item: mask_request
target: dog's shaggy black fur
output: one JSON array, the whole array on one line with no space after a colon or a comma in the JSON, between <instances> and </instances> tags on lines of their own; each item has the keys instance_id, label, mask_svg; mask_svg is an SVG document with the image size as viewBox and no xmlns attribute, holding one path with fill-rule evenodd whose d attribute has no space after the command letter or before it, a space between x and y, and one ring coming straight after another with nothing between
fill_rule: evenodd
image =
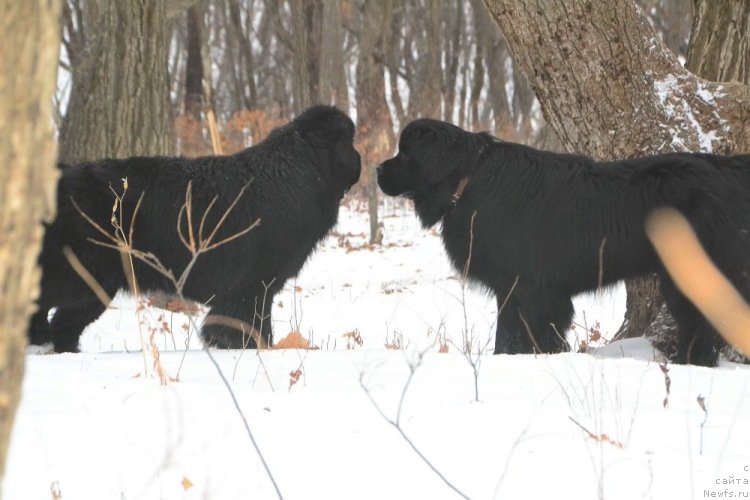
<instances>
[{"instance_id":1,"label":"dog's shaggy black fur","mask_svg":"<svg viewBox=\"0 0 750 500\"><path fill-rule=\"evenodd\" d=\"M621 280L655 272L661 277L663 294L681 332L677 362L715 365L720 338L694 306L678 291L660 263L644 232L644 218L653 208L673 206L689 219L708 254L747 299L750 294L750 237L750 156L724 156L684 153L598 163L587 157L552 153L497 140L486 134L473 134L444 122L422 119L410 123L401 134L398 156L384 162L378 169L378 183L385 194L412 197L418 216L426 228L442 220L442 240L455 267L462 272L469 261L468 276L495 292L499 306L511 294L498 319L494 353L560 352L569 348L561 337L573 319L572 295Z\"/></svg>"},{"instance_id":2,"label":"dog's shaggy black fur","mask_svg":"<svg viewBox=\"0 0 750 500\"><path fill-rule=\"evenodd\" d=\"M89 239L108 241L81 214L73 203L105 230L114 232L111 220L115 192L122 192L124 177L129 185L122 206L124 234L129 235L131 219L141 192L144 196L134 223L132 248L152 253L179 277L191 259L191 254L178 236L177 222L181 219L182 233L189 239L186 213L180 216L188 182L192 182L192 227L196 240L203 215L208 210L202 235L205 240L243 187L248 186L212 241L217 242L236 234L260 218L259 227L198 257L184 287L184 297L209 305L212 315L225 321L202 326L202 337L213 346L234 348L243 346L243 332L227 324L226 317L256 328L270 345L272 339L271 318L260 321L260 316L269 314L273 298L288 278L297 274L317 244L336 223L341 197L360 177L360 156L353 147L354 126L350 118L333 107L317 106L309 109L289 124L274 130L264 142L231 156L198 158L138 157L121 160L104 160L63 168L57 195L57 219L47 228L40 260L43 272L39 309L29 326L30 343L41 344L52 341L56 351L77 351L80 332L106 308L63 256L63 248L68 246L110 297L128 285L120 252L93 244ZM136 259L135 273L141 290L175 292L172 282ZM46 317L51 307L57 308L49 324ZM215 196L218 200L209 211L209 205Z\"/></svg>"}]
</instances>

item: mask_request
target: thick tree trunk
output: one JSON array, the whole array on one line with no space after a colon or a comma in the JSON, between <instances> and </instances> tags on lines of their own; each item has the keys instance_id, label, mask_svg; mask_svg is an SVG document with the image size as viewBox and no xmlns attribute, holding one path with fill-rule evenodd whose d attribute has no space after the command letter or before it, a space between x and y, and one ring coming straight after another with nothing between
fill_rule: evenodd
<instances>
[{"instance_id":1,"label":"thick tree trunk","mask_svg":"<svg viewBox=\"0 0 750 500\"><path fill-rule=\"evenodd\" d=\"M169 102L169 88L167 59L170 33L165 2L146 2L135 0L88 0L84 6L84 48L72 72L72 86L70 100L60 133L60 160L66 163L109 157L172 153L174 148L171 130L172 113Z\"/></svg>"},{"instance_id":2,"label":"thick tree trunk","mask_svg":"<svg viewBox=\"0 0 750 500\"><path fill-rule=\"evenodd\" d=\"M736 81L748 84L750 79L750 0L693 0L694 9L693 24L687 56L686 67L695 74L712 81Z\"/></svg>"},{"instance_id":3,"label":"thick tree trunk","mask_svg":"<svg viewBox=\"0 0 750 500\"><path fill-rule=\"evenodd\" d=\"M54 189L58 170L54 167L55 147L51 125L51 104L54 91L59 47L59 1L41 0L0 0L0 31L4 34L0 49L0 131L0 202L0 480L3 476L8 445L16 409L19 402L24 363L27 324L38 290L39 274L37 259L43 233L42 220L52 219L54 207Z\"/></svg>"},{"instance_id":4,"label":"thick tree trunk","mask_svg":"<svg viewBox=\"0 0 750 500\"><path fill-rule=\"evenodd\" d=\"M569 151L585 153L600 159L623 158L651 153L686 150L724 152L745 148L750 142L750 95L746 86L734 83L722 84L707 82L695 76L680 65L675 55L660 42L644 15L631 0L612 0L606 3L583 0L528 1L514 0L483 0L505 35L515 60L523 69L540 102L544 116ZM643 281L628 286L630 298L624 326L632 336L647 333L651 325L667 323L657 320L662 308L653 282Z\"/></svg>"}]
</instances>

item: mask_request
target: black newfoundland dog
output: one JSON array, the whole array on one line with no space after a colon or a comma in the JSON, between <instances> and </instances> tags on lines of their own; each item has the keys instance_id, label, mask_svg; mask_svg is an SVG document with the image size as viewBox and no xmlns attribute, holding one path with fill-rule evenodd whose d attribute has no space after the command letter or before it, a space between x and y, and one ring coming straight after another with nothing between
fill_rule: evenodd
<instances>
[{"instance_id":1,"label":"black newfoundland dog","mask_svg":"<svg viewBox=\"0 0 750 500\"><path fill-rule=\"evenodd\" d=\"M30 323L29 337L32 344L54 343L55 352L77 351L81 331L105 310L106 305L72 267L64 255L67 246L109 298L129 284L129 258L117 250L91 242L113 243L95 225L114 236L113 211L117 216L125 239L129 240L133 223L131 248L154 255L177 278L190 265L194 253L188 248L215 245L195 258L183 287L184 297L210 306L210 314L201 331L205 343L222 348L255 347L259 331L263 343L272 344L270 313L273 298L288 278L297 274L318 243L336 223L340 200L360 176L360 156L353 147L354 125L350 118L334 107L317 106L307 110L287 125L276 129L261 143L231 156L194 158L138 157L121 160L104 160L63 168L57 195L57 219L47 228L39 261L43 271L39 309ZM136 258L135 273L139 290L175 292L174 282ZM115 195L123 192L124 178L128 187L121 203L113 209ZM56 311L48 324L48 311L54 307ZM243 231L258 221L258 225L248 232ZM187 190L192 198L186 201Z\"/></svg>"},{"instance_id":2,"label":"black newfoundland dog","mask_svg":"<svg viewBox=\"0 0 750 500\"><path fill-rule=\"evenodd\" d=\"M378 168L378 185L388 195L402 195L413 199L418 217L426 228L442 220L442 239L453 266L495 293L499 308L508 297L498 319L494 353L560 352L569 349L562 337L573 317L571 296L622 280L656 272L661 278L663 295L681 333L676 362L715 366L721 341L709 323L674 286L645 235L644 219L655 207L673 206L688 218L709 255L747 300L750 295L750 236L750 157L681 153L612 162L596 162L588 157L553 153L498 140L485 133L470 133L445 122L423 119L410 123L401 134L398 154Z\"/></svg>"}]
</instances>

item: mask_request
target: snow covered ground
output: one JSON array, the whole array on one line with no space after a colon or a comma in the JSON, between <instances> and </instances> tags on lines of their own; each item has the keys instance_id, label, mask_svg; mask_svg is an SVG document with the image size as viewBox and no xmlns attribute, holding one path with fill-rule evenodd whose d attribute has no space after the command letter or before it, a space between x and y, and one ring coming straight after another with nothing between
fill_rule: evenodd
<instances>
[{"instance_id":1,"label":"snow covered ground","mask_svg":"<svg viewBox=\"0 0 750 500\"><path fill-rule=\"evenodd\" d=\"M136 314L134 300L124 296L83 334L81 354L28 355L22 403L18 413L3 488L4 499L267 499L278 497L243 423L243 414L284 499L373 499L528 498L625 499L750 498L750 370L727 362L717 369L669 365L666 377L646 342L635 340L611 343L582 354L477 357L479 402L475 401L475 373L460 348L465 330L491 353L496 309L494 298L469 290L463 300L460 282L447 262L437 233L420 229L411 209L389 204L383 208L385 235L382 247L366 246L366 213L354 207L342 208L339 226L273 304L276 340L297 329L319 350L213 351L213 355L233 391L229 392L185 316L149 309ZM579 342L597 321L605 338L617 331L624 309L624 290L619 288L575 299L578 327L568 335ZM161 386L148 357L145 370L138 325L143 333L154 327L164 373L179 380Z\"/></svg>"}]
</instances>

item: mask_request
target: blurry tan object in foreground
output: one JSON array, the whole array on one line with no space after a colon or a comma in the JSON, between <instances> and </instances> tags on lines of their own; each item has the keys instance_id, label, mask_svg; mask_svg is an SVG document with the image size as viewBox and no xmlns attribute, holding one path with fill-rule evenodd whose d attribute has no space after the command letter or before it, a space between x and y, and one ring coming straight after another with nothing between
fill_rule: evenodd
<instances>
[{"instance_id":1,"label":"blurry tan object in foreground","mask_svg":"<svg viewBox=\"0 0 750 500\"><path fill-rule=\"evenodd\" d=\"M713 325L727 342L731 344L745 356L750 356L750 308L734 287L713 263L702 247L689 223L677 210L670 208L660 208L651 213L647 219L645 226L647 234L670 275L678 287Z\"/></svg>"}]
</instances>

